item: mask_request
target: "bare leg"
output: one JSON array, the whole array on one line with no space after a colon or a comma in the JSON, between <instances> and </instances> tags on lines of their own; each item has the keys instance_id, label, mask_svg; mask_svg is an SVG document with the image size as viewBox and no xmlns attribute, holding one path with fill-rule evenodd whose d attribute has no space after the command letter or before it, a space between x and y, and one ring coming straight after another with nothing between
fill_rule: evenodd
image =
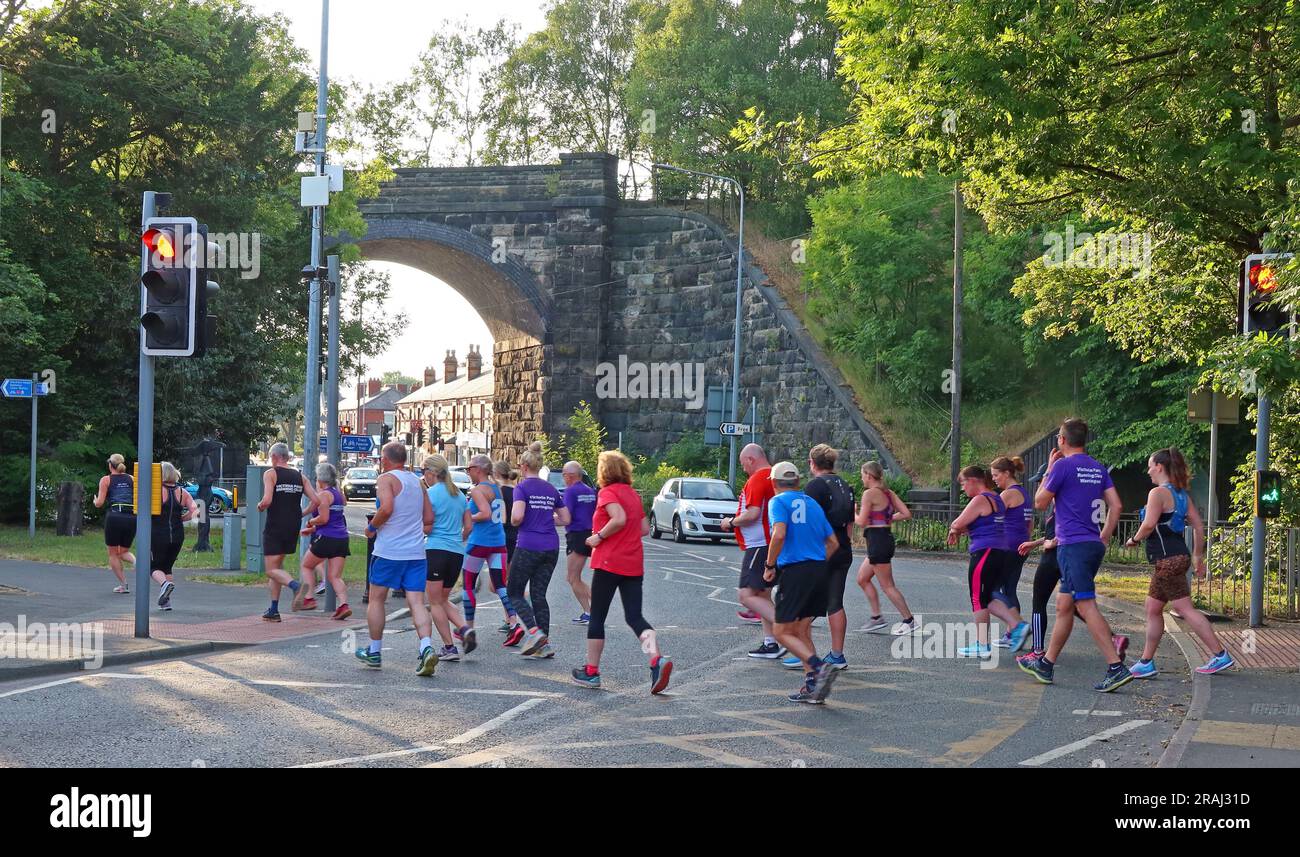
<instances>
[{"instance_id":1,"label":"bare leg","mask_svg":"<svg viewBox=\"0 0 1300 857\"><path fill-rule=\"evenodd\" d=\"M1173 606L1178 610L1184 622L1188 624L1205 645L1210 654L1216 654L1224 650L1224 645L1215 635L1207 618L1204 614L1195 608L1190 597L1184 597L1173 602Z\"/></svg>"},{"instance_id":2,"label":"bare leg","mask_svg":"<svg viewBox=\"0 0 1300 857\"><path fill-rule=\"evenodd\" d=\"M367 621L370 640L381 640L385 628L386 612L385 604L389 589L372 583L370 589L370 598L367 608Z\"/></svg>"},{"instance_id":3,"label":"bare leg","mask_svg":"<svg viewBox=\"0 0 1300 857\"><path fill-rule=\"evenodd\" d=\"M334 590L336 598L336 604L340 605L348 603L348 590L343 578L343 573L346 561L345 557L338 557L328 560L326 575Z\"/></svg>"},{"instance_id":4,"label":"bare leg","mask_svg":"<svg viewBox=\"0 0 1300 857\"><path fill-rule=\"evenodd\" d=\"M587 639L587 664L593 666L598 670L605 643L604 639Z\"/></svg>"},{"instance_id":5,"label":"bare leg","mask_svg":"<svg viewBox=\"0 0 1300 857\"><path fill-rule=\"evenodd\" d=\"M110 568L118 580L120 585L125 586L126 581L123 569L121 556L119 548L109 547L109 562Z\"/></svg>"},{"instance_id":6,"label":"bare leg","mask_svg":"<svg viewBox=\"0 0 1300 857\"><path fill-rule=\"evenodd\" d=\"M1112 639L1113 631L1092 598L1076 602L1076 606L1087 627L1094 642L1107 664L1121 662Z\"/></svg>"},{"instance_id":7,"label":"bare leg","mask_svg":"<svg viewBox=\"0 0 1300 857\"><path fill-rule=\"evenodd\" d=\"M309 549L300 566L300 574L302 585L306 587L306 592L311 593L315 590L315 568L324 562L322 558L318 557ZM310 593L307 597L311 597Z\"/></svg>"},{"instance_id":8,"label":"bare leg","mask_svg":"<svg viewBox=\"0 0 1300 857\"><path fill-rule=\"evenodd\" d=\"M1075 604L1072 594L1058 593L1056 604L1057 611L1056 622L1052 630L1051 639L1046 656L1050 662L1056 663L1072 631L1075 615Z\"/></svg>"},{"instance_id":9,"label":"bare leg","mask_svg":"<svg viewBox=\"0 0 1300 857\"><path fill-rule=\"evenodd\" d=\"M774 627L775 636L777 640L803 663L805 671L809 671L809 660L815 656L815 651L811 644L805 640L799 622L794 623L777 623Z\"/></svg>"},{"instance_id":10,"label":"bare leg","mask_svg":"<svg viewBox=\"0 0 1300 857\"><path fill-rule=\"evenodd\" d=\"M876 573L876 568L864 560L859 569L857 575L857 582L867 598L870 605L872 618L876 617L881 615L879 595L872 580Z\"/></svg>"},{"instance_id":11,"label":"bare leg","mask_svg":"<svg viewBox=\"0 0 1300 857\"><path fill-rule=\"evenodd\" d=\"M283 570L284 555L269 555L265 557L266 563L266 573L271 600L278 601L283 587L288 585L294 579Z\"/></svg>"},{"instance_id":12,"label":"bare leg","mask_svg":"<svg viewBox=\"0 0 1300 857\"><path fill-rule=\"evenodd\" d=\"M1146 632L1145 643L1142 656L1146 661L1154 658L1160 641L1164 633L1164 622L1163 611L1166 603L1148 596L1145 602L1146 624Z\"/></svg>"},{"instance_id":13,"label":"bare leg","mask_svg":"<svg viewBox=\"0 0 1300 857\"><path fill-rule=\"evenodd\" d=\"M836 652L843 653L844 646L847 628L847 618L845 610L841 609L828 617L828 624L830 629L831 641L831 649Z\"/></svg>"},{"instance_id":14,"label":"bare leg","mask_svg":"<svg viewBox=\"0 0 1300 857\"><path fill-rule=\"evenodd\" d=\"M745 607L760 616L765 637L774 637L774 608L771 598L771 593L769 589L755 590L748 588L743 588L738 590L739 599Z\"/></svg>"},{"instance_id":15,"label":"bare leg","mask_svg":"<svg viewBox=\"0 0 1300 857\"><path fill-rule=\"evenodd\" d=\"M406 598L412 620L417 633L421 639L432 636L432 630L430 612L426 607L425 594L421 591L406 591Z\"/></svg>"},{"instance_id":16,"label":"bare leg","mask_svg":"<svg viewBox=\"0 0 1300 857\"><path fill-rule=\"evenodd\" d=\"M591 598L590 588L582 578L582 572L587 558L575 552L566 556L566 579L580 605L582 614L590 614Z\"/></svg>"},{"instance_id":17,"label":"bare leg","mask_svg":"<svg viewBox=\"0 0 1300 857\"><path fill-rule=\"evenodd\" d=\"M892 571L892 564L885 563L873 567L880 581L881 587L888 599L899 612L901 618L905 619L913 616L903 595L895 583Z\"/></svg>"},{"instance_id":18,"label":"bare leg","mask_svg":"<svg viewBox=\"0 0 1300 857\"><path fill-rule=\"evenodd\" d=\"M451 632L447 610L448 605L443 591L444 587L441 582L427 582L426 587L426 594L432 621L444 646L450 646L454 644Z\"/></svg>"}]
</instances>

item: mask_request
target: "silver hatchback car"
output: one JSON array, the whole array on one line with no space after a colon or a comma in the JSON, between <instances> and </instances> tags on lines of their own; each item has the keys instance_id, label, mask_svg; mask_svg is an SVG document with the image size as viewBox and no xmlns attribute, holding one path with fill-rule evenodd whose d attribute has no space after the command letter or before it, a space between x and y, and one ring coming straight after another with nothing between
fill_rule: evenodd
<instances>
[{"instance_id":1,"label":"silver hatchback car","mask_svg":"<svg viewBox=\"0 0 1300 857\"><path fill-rule=\"evenodd\" d=\"M735 532L721 528L721 521L737 513L737 497L725 480L692 477L668 480L653 501L649 524L652 538L659 539L665 531L671 532L675 541L681 544L692 538L700 539L707 538L716 544L725 539L735 540Z\"/></svg>"}]
</instances>

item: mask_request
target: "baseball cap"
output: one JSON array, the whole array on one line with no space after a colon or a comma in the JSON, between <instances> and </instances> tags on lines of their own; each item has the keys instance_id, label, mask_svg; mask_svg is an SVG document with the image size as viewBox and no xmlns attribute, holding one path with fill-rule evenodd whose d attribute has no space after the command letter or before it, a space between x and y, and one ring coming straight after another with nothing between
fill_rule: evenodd
<instances>
[{"instance_id":1,"label":"baseball cap","mask_svg":"<svg viewBox=\"0 0 1300 857\"><path fill-rule=\"evenodd\" d=\"M798 480L800 473L793 463L786 461L782 461L772 466L770 478L774 481L783 481Z\"/></svg>"}]
</instances>

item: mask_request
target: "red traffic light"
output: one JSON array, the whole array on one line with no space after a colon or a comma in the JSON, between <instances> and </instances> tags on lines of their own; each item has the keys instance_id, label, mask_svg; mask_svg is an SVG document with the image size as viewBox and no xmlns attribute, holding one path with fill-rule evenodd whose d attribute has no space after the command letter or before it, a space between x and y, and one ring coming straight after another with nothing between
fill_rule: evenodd
<instances>
[{"instance_id":1,"label":"red traffic light","mask_svg":"<svg viewBox=\"0 0 1300 857\"><path fill-rule=\"evenodd\" d=\"M1268 294L1276 290L1279 284L1276 270L1273 266L1261 263L1253 263L1249 270L1249 280L1252 290L1258 294Z\"/></svg>"},{"instance_id":2,"label":"red traffic light","mask_svg":"<svg viewBox=\"0 0 1300 857\"><path fill-rule=\"evenodd\" d=\"M155 228L151 228L142 235L142 242L148 250L162 260L169 261L175 258L175 248L171 238L165 231Z\"/></svg>"}]
</instances>

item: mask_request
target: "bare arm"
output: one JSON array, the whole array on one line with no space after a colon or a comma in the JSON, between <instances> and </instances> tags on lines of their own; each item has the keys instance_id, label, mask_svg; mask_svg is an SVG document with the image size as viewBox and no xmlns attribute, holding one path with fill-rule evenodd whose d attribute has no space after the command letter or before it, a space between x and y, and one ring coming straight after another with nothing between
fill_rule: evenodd
<instances>
[{"instance_id":1,"label":"bare arm","mask_svg":"<svg viewBox=\"0 0 1300 857\"><path fill-rule=\"evenodd\" d=\"M896 510L892 520L896 522L898 521L907 520L912 518L912 513L910 509L906 504L896 493L889 489L889 493Z\"/></svg>"},{"instance_id":2,"label":"bare arm","mask_svg":"<svg viewBox=\"0 0 1300 857\"><path fill-rule=\"evenodd\" d=\"M950 525L950 544L955 542L951 535L965 533L969 528L970 524L980 517L985 504L980 502L981 498L977 497L972 499L954 522Z\"/></svg>"},{"instance_id":3,"label":"bare arm","mask_svg":"<svg viewBox=\"0 0 1300 857\"><path fill-rule=\"evenodd\" d=\"M1115 487L1107 488L1104 496L1107 506L1107 517L1101 536L1103 544L1108 544L1118 525L1120 516L1122 512L1122 503Z\"/></svg>"},{"instance_id":4,"label":"bare arm","mask_svg":"<svg viewBox=\"0 0 1300 857\"><path fill-rule=\"evenodd\" d=\"M517 499L512 503L511 516L511 523L517 527L522 524L526 513L526 504L523 500Z\"/></svg>"},{"instance_id":5,"label":"bare arm","mask_svg":"<svg viewBox=\"0 0 1300 857\"><path fill-rule=\"evenodd\" d=\"M394 487L396 478L387 473L382 473L377 481L377 493L379 501L379 508L372 519L370 527L377 531L393 515L395 498Z\"/></svg>"},{"instance_id":6,"label":"bare arm","mask_svg":"<svg viewBox=\"0 0 1300 857\"><path fill-rule=\"evenodd\" d=\"M422 515L423 531L426 536L431 532L435 518L431 502L429 497L427 491L421 490L422 500Z\"/></svg>"},{"instance_id":7,"label":"bare arm","mask_svg":"<svg viewBox=\"0 0 1300 857\"><path fill-rule=\"evenodd\" d=\"M561 505L554 510L554 519L557 525L562 526L568 526L572 521L571 511L566 507Z\"/></svg>"},{"instance_id":8,"label":"bare arm","mask_svg":"<svg viewBox=\"0 0 1300 857\"><path fill-rule=\"evenodd\" d=\"M198 510L197 506L192 496L186 491L182 489L180 490L183 508L182 521L185 522L193 519Z\"/></svg>"},{"instance_id":9,"label":"bare arm","mask_svg":"<svg viewBox=\"0 0 1300 857\"><path fill-rule=\"evenodd\" d=\"M481 522L490 520L492 516L490 500L486 497L486 488L481 485L473 488L471 493L471 497L474 501L475 509L471 517L474 522Z\"/></svg>"},{"instance_id":10,"label":"bare arm","mask_svg":"<svg viewBox=\"0 0 1300 857\"><path fill-rule=\"evenodd\" d=\"M310 502L314 505L318 502L318 493L310 480L303 474L302 481L304 492Z\"/></svg>"},{"instance_id":11,"label":"bare arm","mask_svg":"<svg viewBox=\"0 0 1300 857\"><path fill-rule=\"evenodd\" d=\"M839 547L838 537L833 533L826 539L824 545L827 559L830 559L831 556L835 554Z\"/></svg>"},{"instance_id":12,"label":"bare arm","mask_svg":"<svg viewBox=\"0 0 1300 857\"><path fill-rule=\"evenodd\" d=\"M110 476L105 475L99 482L97 494L93 500L93 505L97 508L102 508L106 501L107 492L110 481Z\"/></svg>"},{"instance_id":13,"label":"bare arm","mask_svg":"<svg viewBox=\"0 0 1300 857\"><path fill-rule=\"evenodd\" d=\"M275 469L269 469L263 473L263 489L262 496L257 505L258 511L266 511L271 505L274 495L274 489L276 478Z\"/></svg>"},{"instance_id":14,"label":"bare arm","mask_svg":"<svg viewBox=\"0 0 1300 857\"><path fill-rule=\"evenodd\" d=\"M467 508L465 508L462 517L462 522L461 541L464 542L468 537L472 530L473 524L472 518Z\"/></svg>"},{"instance_id":15,"label":"bare arm","mask_svg":"<svg viewBox=\"0 0 1300 857\"><path fill-rule=\"evenodd\" d=\"M1193 563L1197 577L1202 579L1206 575L1205 550L1207 534L1205 524L1195 504L1189 496L1188 501L1187 518L1193 530Z\"/></svg>"},{"instance_id":16,"label":"bare arm","mask_svg":"<svg viewBox=\"0 0 1300 857\"><path fill-rule=\"evenodd\" d=\"M785 538L787 526L785 522L779 522L772 525L767 555L767 566L776 566L775 560L779 557ZM774 567L765 567L763 576L766 583L775 580L776 571Z\"/></svg>"},{"instance_id":17,"label":"bare arm","mask_svg":"<svg viewBox=\"0 0 1300 857\"><path fill-rule=\"evenodd\" d=\"M641 536L644 537L650 534L650 530L648 518L642 515L640 528L641 532Z\"/></svg>"},{"instance_id":18,"label":"bare arm","mask_svg":"<svg viewBox=\"0 0 1300 857\"><path fill-rule=\"evenodd\" d=\"M1159 518L1163 513L1162 498L1163 490L1154 487L1149 493L1146 505L1144 518L1141 524L1129 541L1133 544L1142 542L1152 534L1158 526Z\"/></svg>"}]
</instances>

